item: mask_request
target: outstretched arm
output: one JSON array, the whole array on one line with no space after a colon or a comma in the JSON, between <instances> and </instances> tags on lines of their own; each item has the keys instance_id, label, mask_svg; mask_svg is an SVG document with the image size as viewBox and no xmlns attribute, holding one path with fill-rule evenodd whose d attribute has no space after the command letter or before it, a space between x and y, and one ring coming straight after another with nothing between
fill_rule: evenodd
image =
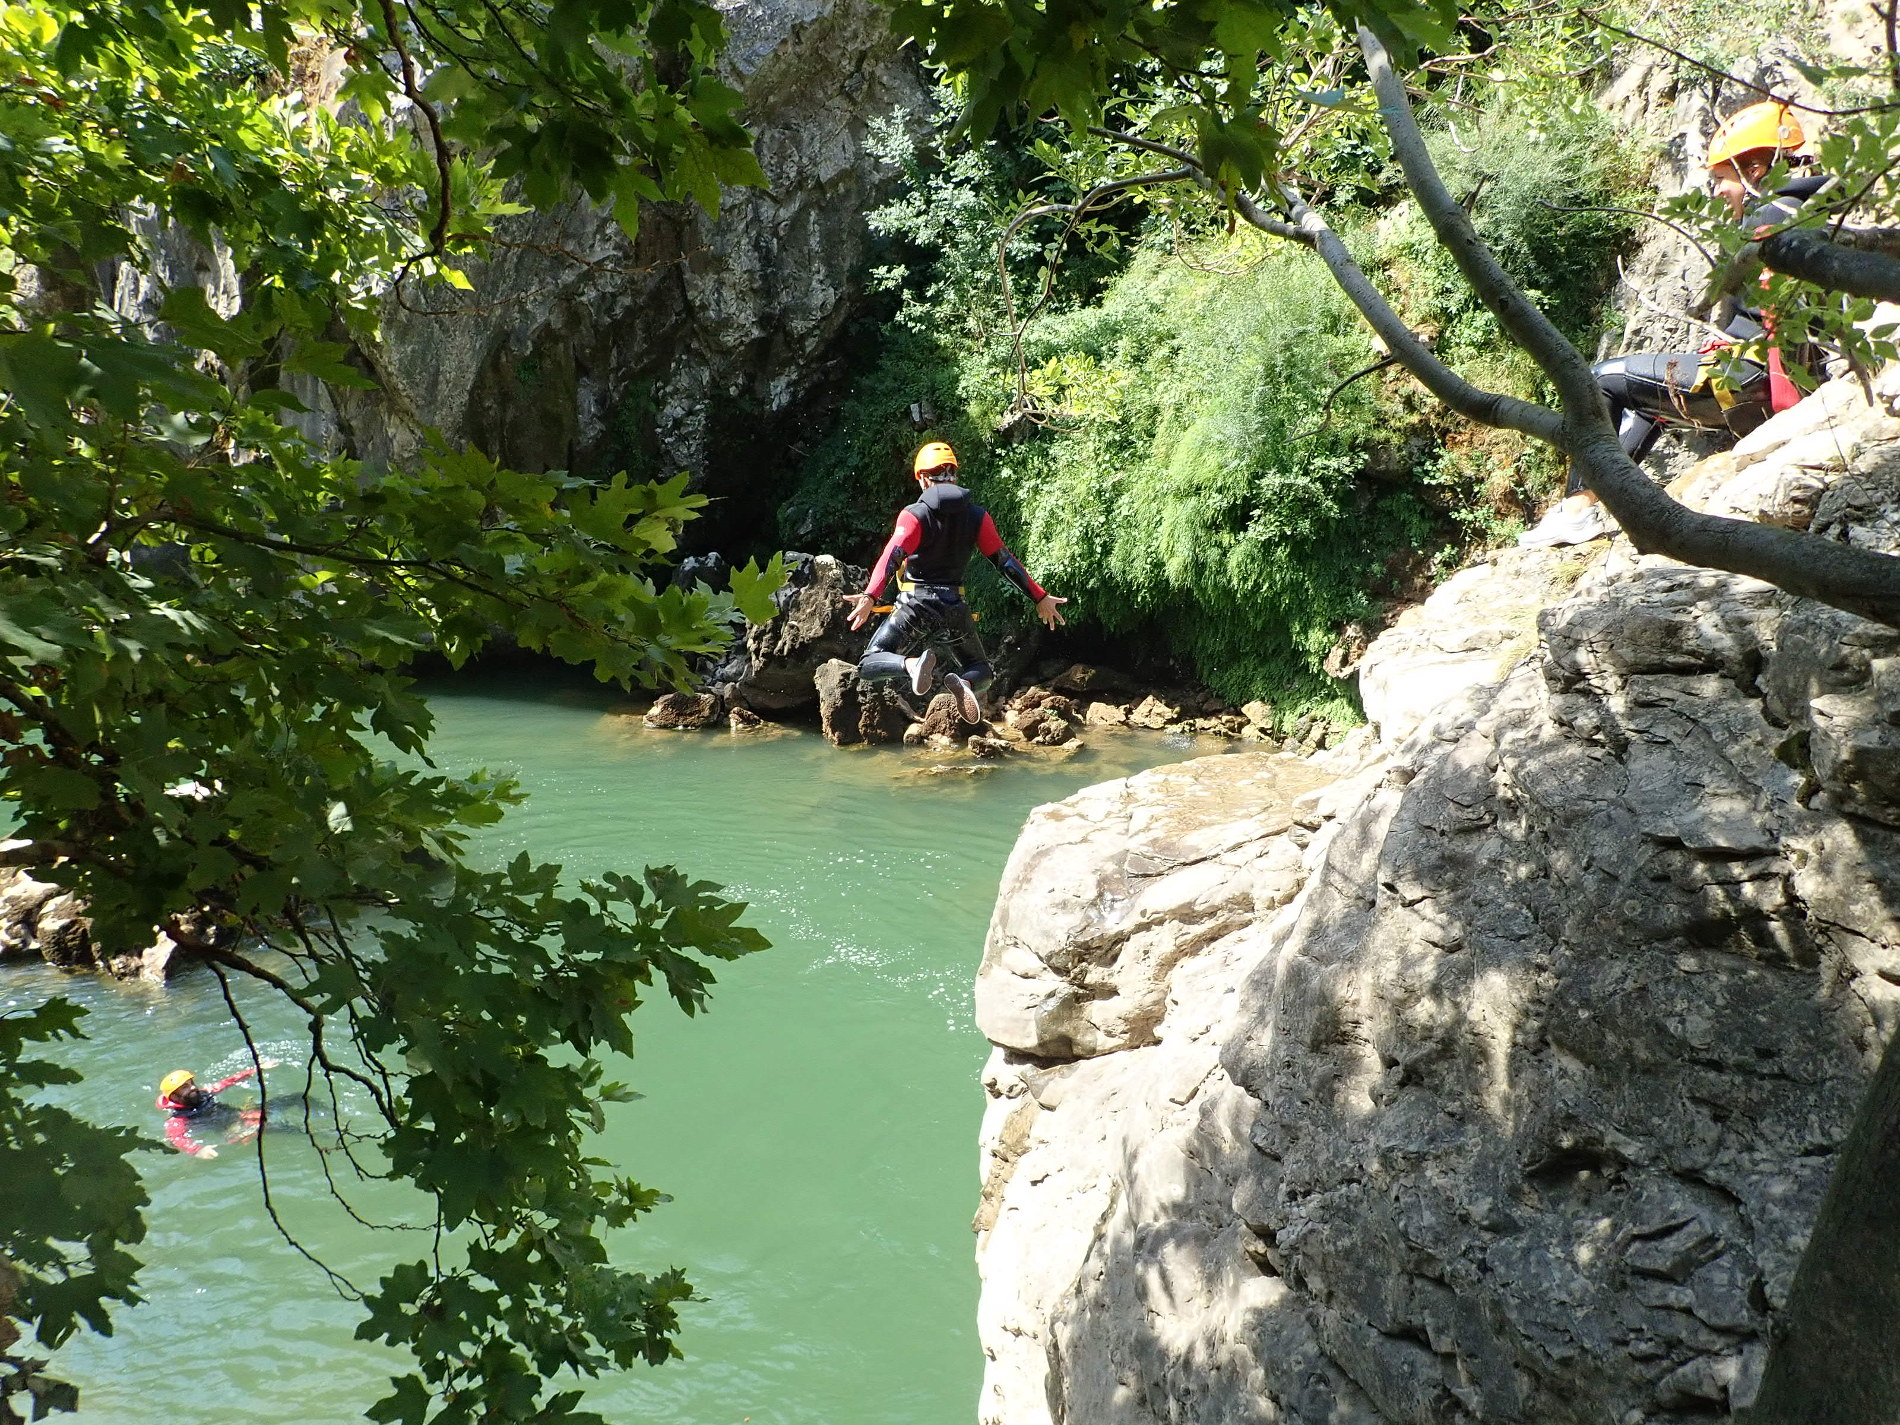
<instances>
[{"instance_id":1,"label":"outstretched arm","mask_svg":"<svg viewBox=\"0 0 1900 1425\"><path fill-rule=\"evenodd\" d=\"M165 1133L168 1144L178 1152L193 1156L216 1158L218 1154L215 1148L197 1141L192 1132L192 1122L186 1115L174 1115L167 1118Z\"/></svg>"},{"instance_id":2,"label":"outstretched arm","mask_svg":"<svg viewBox=\"0 0 1900 1425\"><path fill-rule=\"evenodd\" d=\"M988 557L1003 576L1035 603L1038 615L1047 627L1052 629L1065 621L1058 608L1068 600L1047 593L1030 575L1024 565L1003 543L990 515L986 511L978 531L977 550Z\"/></svg>"},{"instance_id":3,"label":"outstretched arm","mask_svg":"<svg viewBox=\"0 0 1900 1425\"><path fill-rule=\"evenodd\" d=\"M875 604L893 574L900 554L914 553L921 543L922 525L907 509L899 513L894 530L869 577L862 593L844 595L844 601L852 607L848 625L854 630L862 627L870 618Z\"/></svg>"},{"instance_id":4,"label":"outstretched arm","mask_svg":"<svg viewBox=\"0 0 1900 1425\"><path fill-rule=\"evenodd\" d=\"M227 1077L216 1084L209 1087L206 1091L214 1095L255 1076L257 1070L253 1067L244 1069Z\"/></svg>"}]
</instances>

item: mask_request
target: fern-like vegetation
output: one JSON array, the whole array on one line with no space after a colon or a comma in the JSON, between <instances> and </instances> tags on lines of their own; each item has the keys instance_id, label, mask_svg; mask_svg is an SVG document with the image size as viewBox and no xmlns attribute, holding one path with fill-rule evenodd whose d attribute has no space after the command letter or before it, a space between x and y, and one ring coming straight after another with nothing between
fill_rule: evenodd
<instances>
[{"instance_id":1,"label":"fern-like vegetation","mask_svg":"<svg viewBox=\"0 0 1900 1425\"><path fill-rule=\"evenodd\" d=\"M1322 268L1302 251L1219 230L1184 231L1159 200L1142 226L1087 232L1060 256L1052 299L1024 329L1019 362L997 273L997 239L1023 195L1023 151L995 147L934 156L893 131L886 136L906 174L905 192L873 220L893 246L881 278L896 296L876 359L851 385L835 427L807 458L779 521L786 542L867 558L909 495L907 457L922 438L955 443L966 477L1040 580L1072 600L1070 614L1100 634L1172 653L1227 699L1269 698L1290 718L1305 710L1349 717L1351 690L1322 669L1343 624L1371 616L1397 583L1515 533L1521 513L1556 480L1554 464L1513 438L1454 431L1406 381L1386 371L1343 385L1382 356ZM1442 130L1440 156L1452 181L1478 193L1477 218L1502 258L1573 335L1588 341L1601 320L1631 219L1599 210L1624 204L1641 172L1606 123L1587 106L1545 99L1530 108L1497 103ZM1535 396L1536 373L1506 344L1374 160L1355 189L1381 201L1334 214L1449 359L1491 384ZM1050 227L1020 231L1006 256L1021 312L1048 271ZM972 596L998 627L1027 614L1006 592L979 578Z\"/></svg>"}]
</instances>

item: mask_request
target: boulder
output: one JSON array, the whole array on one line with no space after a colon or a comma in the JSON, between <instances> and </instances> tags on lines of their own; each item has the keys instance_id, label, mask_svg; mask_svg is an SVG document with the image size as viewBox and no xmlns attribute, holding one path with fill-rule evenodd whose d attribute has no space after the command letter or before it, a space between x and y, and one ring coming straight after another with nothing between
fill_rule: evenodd
<instances>
[{"instance_id":1,"label":"boulder","mask_svg":"<svg viewBox=\"0 0 1900 1425\"><path fill-rule=\"evenodd\" d=\"M123 979L140 978L163 983L196 959L192 944L228 944L235 936L222 922L202 912L187 912L178 918L188 944L180 944L164 931L157 932L154 942L142 950L104 956L92 938L92 925L83 903L72 892L36 879L25 869L0 870L0 961L34 959L73 971L101 970Z\"/></svg>"},{"instance_id":2,"label":"boulder","mask_svg":"<svg viewBox=\"0 0 1900 1425\"><path fill-rule=\"evenodd\" d=\"M820 666L815 677L821 728L826 738L839 747L859 743L883 744L903 741L911 718L887 690L861 683L855 663L832 659Z\"/></svg>"},{"instance_id":3,"label":"boulder","mask_svg":"<svg viewBox=\"0 0 1900 1425\"><path fill-rule=\"evenodd\" d=\"M758 730L766 726L765 720L756 713L745 707L733 707L728 714L728 724L731 732L739 734Z\"/></svg>"},{"instance_id":4,"label":"boulder","mask_svg":"<svg viewBox=\"0 0 1900 1425\"><path fill-rule=\"evenodd\" d=\"M1088 703L1084 716L1085 725L1092 727L1124 727L1128 725L1128 710L1117 704L1099 701Z\"/></svg>"},{"instance_id":5,"label":"boulder","mask_svg":"<svg viewBox=\"0 0 1900 1425\"><path fill-rule=\"evenodd\" d=\"M1015 750L1015 746L1007 740L999 737L978 735L970 737L965 745L973 756L984 759L993 759L1006 756Z\"/></svg>"},{"instance_id":6,"label":"boulder","mask_svg":"<svg viewBox=\"0 0 1900 1425\"><path fill-rule=\"evenodd\" d=\"M1057 691L1070 694L1093 694L1098 696L1105 693L1134 691L1137 686L1133 679L1113 669L1081 664L1073 664L1053 678L1050 685Z\"/></svg>"},{"instance_id":7,"label":"boulder","mask_svg":"<svg viewBox=\"0 0 1900 1425\"><path fill-rule=\"evenodd\" d=\"M701 730L711 726L720 719L724 707L716 694L675 692L666 694L656 700L643 719L643 725L650 729L673 730Z\"/></svg>"},{"instance_id":8,"label":"boulder","mask_svg":"<svg viewBox=\"0 0 1900 1425\"><path fill-rule=\"evenodd\" d=\"M850 630L844 596L862 588L867 572L828 555L787 555L791 575L775 597L779 612L766 624L749 627L743 643L708 678L734 704L765 713L815 709L820 695L813 676L827 661L838 660L856 665L875 623L860 631Z\"/></svg>"},{"instance_id":9,"label":"boulder","mask_svg":"<svg viewBox=\"0 0 1900 1425\"><path fill-rule=\"evenodd\" d=\"M1128 715L1128 725L1149 730L1160 730L1180 720L1180 709L1152 695L1142 700Z\"/></svg>"},{"instance_id":10,"label":"boulder","mask_svg":"<svg viewBox=\"0 0 1900 1425\"><path fill-rule=\"evenodd\" d=\"M1456 1422L1653 1425L1730 1417L1751 1402L1831 1170L1900 1007L1900 633L1746 579L1637 554L1621 538L1592 552L1512 551L1455 579L1372 644L1359 672L1379 724L1308 760L1241 752L1160 769L1035 810L1006 868L976 990L978 1024L990 1039L979 1212L981 1425L1452 1425ZM1900 370L1876 380L1877 410L1838 391L1779 417L1687 489L1699 507L1751 519L1785 509L1791 462L1821 482L1812 523L1891 553L1900 543L1900 430ZM1799 447L1801 421L1823 421L1829 440ZM1302 743L1332 730L1307 718Z\"/></svg>"},{"instance_id":11,"label":"boulder","mask_svg":"<svg viewBox=\"0 0 1900 1425\"><path fill-rule=\"evenodd\" d=\"M932 698L925 712L923 727L927 737L960 740L972 734L987 731L988 723L971 723L962 718L957 699L948 693L939 693Z\"/></svg>"}]
</instances>

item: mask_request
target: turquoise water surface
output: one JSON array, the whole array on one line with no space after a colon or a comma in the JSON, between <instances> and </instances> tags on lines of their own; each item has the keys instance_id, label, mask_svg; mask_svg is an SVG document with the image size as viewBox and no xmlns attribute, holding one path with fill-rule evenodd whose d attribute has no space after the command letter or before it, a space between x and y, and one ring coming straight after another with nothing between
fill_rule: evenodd
<instances>
[{"instance_id":1,"label":"turquoise water surface","mask_svg":"<svg viewBox=\"0 0 1900 1425\"><path fill-rule=\"evenodd\" d=\"M1135 734L1059 763L1014 761L980 777L925 775L935 757L902 749L833 749L807 732L747 736L647 732L594 688L530 686L492 678L459 680L430 690L440 724L433 755L446 771L487 767L518 775L532 798L481 843L484 857L529 853L580 874L669 862L730 888L775 947L723 969L710 1014L690 1021L662 1001L637 1012L638 1057L615 1072L646 1096L612 1116L598 1155L676 1199L615 1240L617 1259L645 1270L681 1265L706 1299L684 1310L683 1361L598 1382L591 1403L611 1420L718 1425L968 1425L980 1376L971 1234L984 1043L971 1024L970 988L1002 865L1028 810L1090 783L1218 748ZM143 1307L122 1313L115 1337L78 1339L59 1353L58 1371L83 1386L83 1418L103 1423L357 1420L400 1359L351 1339L359 1311L277 1236L263 1208L249 1150L230 1149L214 1163L154 1152L144 1160L153 1204ZM204 1075L245 1061L213 979L196 973L164 990L34 969L0 978L0 1007L63 992L89 1005L91 1041L72 1054L90 1075L77 1101L94 1116L158 1131L154 1085L167 1069L188 1064ZM419 1234L365 1230L326 1200L316 1154L294 1133L267 1136L267 1160L280 1218L335 1271L360 1282L427 1248ZM371 1220L415 1220L416 1200L387 1188L352 1195ZM263 1036L294 1047L295 1021L251 996Z\"/></svg>"}]
</instances>

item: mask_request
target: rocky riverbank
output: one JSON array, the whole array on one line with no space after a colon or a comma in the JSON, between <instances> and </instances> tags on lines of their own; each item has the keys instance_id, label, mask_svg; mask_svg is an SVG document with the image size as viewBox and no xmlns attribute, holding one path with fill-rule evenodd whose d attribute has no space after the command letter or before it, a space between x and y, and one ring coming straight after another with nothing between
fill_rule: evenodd
<instances>
[{"instance_id":1,"label":"rocky riverbank","mask_svg":"<svg viewBox=\"0 0 1900 1425\"><path fill-rule=\"evenodd\" d=\"M721 663L707 671L701 691L663 695L639 713L647 728L752 732L774 721L815 722L835 745L905 743L993 758L1026 748L1079 748L1083 738L1133 728L1268 744L1307 756L1326 747L1343 730L1317 715L1282 720L1272 705L1257 701L1236 709L1192 681L1147 683L1116 669L1034 656L1034 647L1010 635L991 651L998 679L986 697L991 717L975 724L959 718L946 693L923 703L902 691L860 685L855 668L874 627L849 629L843 596L862 587L867 573L830 555L787 554L790 578L778 597L779 613L768 623L752 627Z\"/></svg>"},{"instance_id":2,"label":"rocky riverbank","mask_svg":"<svg viewBox=\"0 0 1900 1425\"><path fill-rule=\"evenodd\" d=\"M977 986L978 1021L990 1041L978 1216L984 1425L1388 1425L1484 1420L1669 1425L1723 1416L1748 1402L1849 1116L1900 1010L1900 634L1746 580L1637 555L1621 540L1573 551L1508 552L1457 577L1375 642L1359 675L1371 727L1319 758L1230 754L1096 787L1033 814L1005 874ZM1678 482L1697 506L1900 550L1900 373L1887 372L1870 406L1851 381L1835 383Z\"/></svg>"}]
</instances>

